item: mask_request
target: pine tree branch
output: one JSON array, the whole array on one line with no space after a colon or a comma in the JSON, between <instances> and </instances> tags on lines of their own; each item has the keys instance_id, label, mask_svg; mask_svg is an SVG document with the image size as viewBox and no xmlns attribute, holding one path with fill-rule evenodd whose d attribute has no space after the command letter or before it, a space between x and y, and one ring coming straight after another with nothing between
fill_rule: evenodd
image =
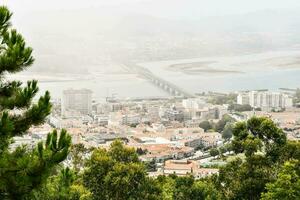
<instances>
[{"instance_id":1,"label":"pine tree branch","mask_svg":"<svg viewBox=\"0 0 300 200\"><path fill-rule=\"evenodd\" d=\"M25 42L23 38L20 34L18 34L16 30L7 30L7 31L3 33L2 41L1 45L0 62L0 75L3 75L4 72L13 73L19 72L30 66L34 61L34 60L31 54L32 54L32 48L26 46Z\"/></svg>"},{"instance_id":2,"label":"pine tree branch","mask_svg":"<svg viewBox=\"0 0 300 200\"><path fill-rule=\"evenodd\" d=\"M0 180L3 180L3 184L6 186L12 186L4 189L9 192L6 194L19 197L23 197L29 194L32 190L36 188L47 179L50 175L53 169L67 157L71 144L71 136L67 134L65 130L62 130L59 135L59 137L54 137L57 136L57 131L48 134L47 138L50 138L50 141L46 140L48 141L38 143L35 149L28 151L25 146L17 148L14 152L10 152L6 151L6 153L3 157L7 160L0 160ZM51 144L57 144L56 148L51 147L51 145L47 144L48 142ZM57 147L60 142L61 146ZM1 194L1 186L0 188L0 196Z\"/></svg>"},{"instance_id":3,"label":"pine tree branch","mask_svg":"<svg viewBox=\"0 0 300 200\"><path fill-rule=\"evenodd\" d=\"M14 81L5 83L0 85L0 110L8 109L12 110L15 109L27 108L31 105L32 100L37 93L38 91L37 82L36 80L32 80L27 82L27 86L25 87L21 87L21 82Z\"/></svg>"},{"instance_id":4,"label":"pine tree branch","mask_svg":"<svg viewBox=\"0 0 300 200\"><path fill-rule=\"evenodd\" d=\"M10 120L13 122L14 128L13 134L12 136L22 135L32 126L36 126L41 124L45 122L46 117L50 114L52 105L51 106L50 100L50 96L49 92L46 92L44 96L40 97L38 103L33 105L21 115L14 115L10 116Z\"/></svg>"}]
</instances>

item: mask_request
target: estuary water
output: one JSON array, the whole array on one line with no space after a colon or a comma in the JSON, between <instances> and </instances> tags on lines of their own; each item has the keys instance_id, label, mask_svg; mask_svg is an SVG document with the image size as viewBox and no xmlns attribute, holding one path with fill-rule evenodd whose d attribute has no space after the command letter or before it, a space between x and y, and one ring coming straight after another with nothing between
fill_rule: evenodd
<instances>
[{"instance_id":1,"label":"estuary water","mask_svg":"<svg viewBox=\"0 0 300 200\"><path fill-rule=\"evenodd\" d=\"M300 87L300 50L295 50L293 51L278 51L244 55L227 57L217 57L201 58L177 60L146 63L140 63L139 65L148 69L154 74L164 79L177 85L183 89L191 93L199 93L205 91L210 91L225 92L245 90L267 89L276 91L280 88L295 88Z\"/></svg>"},{"instance_id":2,"label":"estuary water","mask_svg":"<svg viewBox=\"0 0 300 200\"><path fill-rule=\"evenodd\" d=\"M206 91L229 92L229 91L261 89L278 90L278 88L295 88L300 87L300 50L293 50L289 51L278 51L244 55L239 56L213 57L187 59L140 63L137 65L147 68L154 74L166 80L191 93L198 93ZM114 95L120 98L137 97L147 97L168 96L168 94L136 74L128 73L111 74L101 73L90 73L90 75L54 74L43 74L27 72L15 75L11 78L27 81L25 80L35 79L39 80L40 94L49 89L54 100L60 98L63 90L71 88L76 89L86 88L93 90L93 98L98 101L103 101L105 97Z\"/></svg>"}]
</instances>

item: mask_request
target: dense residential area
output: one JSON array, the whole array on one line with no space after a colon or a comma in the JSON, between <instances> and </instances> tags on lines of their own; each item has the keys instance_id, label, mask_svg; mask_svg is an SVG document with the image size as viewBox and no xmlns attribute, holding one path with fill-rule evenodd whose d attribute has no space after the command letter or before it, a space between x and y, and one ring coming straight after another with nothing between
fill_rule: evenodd
<instances>
[{"instance_id":1,"label":"dense residential area","mask_svg":"<svg viewBox=\"0 0 300 200\"><path fill-rule=\"evenodd\" d=\"M177 181L187 181L192 185L180 187L199 187L189 193L179 195L187 195L183 199L197 199L195 192L202 192L209 200L211 195L217 195L211 199L238 198L230 195L239 195L241 191L234 194L228 194L222 193L233 186L217 185L226 180L230 185L232 181L240 181L242 185L245 178L253 179L247 176L239 180L230 180L238 177L238 173L245 173L254 158L258 163L254 165L257 170L264 167L272 172L273 162L282 163L282 167L290 165L297 171L299 151L300 110L295 102L297 98L297 91L290 94L252 91L247 94L258 94L250 100L240 100L242 95L246 92L226 94L213 93L201 94L194 98L164 98L142 99L128 99L124 100L111 97L101 103L94 101L92 92L86 89L76 90L72 89L63 92L62 101L52 102L52 111L46 119L46 123L29 129L27 135L14 137L14 143L9 146L14 150L19 146L26 144L29 149L35 149L39 141L47 139L49 132L54 129L59 131L67 130L72 139L69 155L62 161L62 165L82 181L80 186L93 198L93 194L88 188L98 191L97 187L104 187L104 185L98 186L98 181L104 181L106 173L112 173L114 168L109 168L101 178L94 183L89 183L90 179L80 179L88 173L100 173L89 171L92 162L95 170L101 170L102 165L101 156L122 156L114 159L135 159L134 163L139 164L145 177L157 183L151 186L156 187L158 196L149 199L169 198L158 195L162 192L170 198L177 199L177 192L188 192L186 191L175 191ZM262 193L269 191L263 183L258 191L256 200L261 197ZM255 105L251 102L263 102L264 107ZM214 189L205 192L207 183ZM171 184L168 190L164 191L165 184ZM246 195L252 196L254 192L250 191ZM272 180L257 180L267 183ZM113 151L122 155L112 155ZM129 166L133 161L125 161ZM270 164L263 163L270 159ZM114 199L116 194L110 194ZM293 102L285 104L280 102ZM107 184L112 184L109 179ZM93 184L88 186L84 184Z\"/></svg>"},{"instance_id":2,"label":"dense residential area","mask_svg":"<svg viewBox=\"0 0 300 200\"><path fill-rule=\"evenodd\" d=\"M114 93L101 99L93 87L89 88L85 84L76 85L77 79L62 79L53 81L51 77L45 81L32 78L26 82L19 80L17 75L29 70L36 63L31 44L15 29L10 8L0 5L0 196L0 200L261 200L300 200L300 89L287 88L242 90L234 90L226 92L214 91L192 92L176 84L167 77L161 77L155 70L151 71L144 65L127 63L128 73L133 73L148 84L164 93L164 96L148 96L124 97ZM57 81L69 84L69 89L61 88L57 85L54 90L62 90L61 96L53 98L48 90L44 90L38 85L48 86ZM192 63L185 63L183 67L174 66L173 71L195 75L196 71ZM241 74L236 71L213 70L216 74L225 73ZM206 73L211 69L202 69ZM91 81L86 79L80 82Z\"/></svg>"}]
</instances>

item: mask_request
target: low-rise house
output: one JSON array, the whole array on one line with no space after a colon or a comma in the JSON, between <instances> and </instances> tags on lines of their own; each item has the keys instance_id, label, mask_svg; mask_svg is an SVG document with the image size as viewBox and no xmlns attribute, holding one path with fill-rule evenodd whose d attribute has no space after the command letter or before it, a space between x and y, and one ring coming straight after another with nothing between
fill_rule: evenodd
<instances>
[{"instance_id":1,"label":"low-rise house","mask_svg":"<svg viewBox=\"0 0 300 200\"><path fill-rule=\"evenodd\" d=\"M206 147L211 147L218 146L222 141L222 135L220 133L216 132L205 132L207 133L203 133L201 137L203 144Z\"/></svg>"},{"instance_id":2,"label":"low-rise house","mask_svg":"<svg viewBox=\"0 0 300 200\"><path fill-rule=\"evenodd\" d=\"M198 162L197 161L189 160L166 160L163 169L163 174L166 175L175 174L178 176L184 176L189 174L194 176L197 179L205 177L213 174L217 174L219 170L218 169L210 168L201 168Z\"/></svg>"},{"instance_id":3,"label":"low-rise house","mask_svg":"<svg viewBox=\"0 0 300 200\"><path fill-rule=\"evenodd\" d=\"M185 146L179 147L168 144L153 144L151 145L140 145L139 148L141 148L147 152L145 155L140 156L140 159L144 161L153 161L153 160L159 163L166 161L164 160L175 159L182 159L186 157L192 156L194 153L194 149L189 147L183 147Z\"/></svg>"},{"instance_id":4,"label":"low-rise house","mask_svg":"<svg viewBox=\"0 0 300 200\"><path fill-rule=\"evenodd\" d=\"M203 129L198 127L199 128L186 128L172 129L168 129L166 135L170 135L169 138L172 141L176 141L181 144L188 147L196 148L200 146L200 145L204 145L204 147L209 147L216 146L222 141L222 137L220 133L216 132L204 132L204 130Z\"/></svg>"}]
</instances>

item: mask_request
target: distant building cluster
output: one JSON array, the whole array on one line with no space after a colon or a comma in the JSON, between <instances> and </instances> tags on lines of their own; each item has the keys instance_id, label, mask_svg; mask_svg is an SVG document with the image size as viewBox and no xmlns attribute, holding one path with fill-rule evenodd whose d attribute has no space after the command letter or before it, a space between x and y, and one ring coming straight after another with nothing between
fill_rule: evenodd
<instances>
[{"instance_id":1,"label":"distant building cluster","mask_svg":"<svg viewBox=\"0 0 300 200\"><path fill-rule=\"evenodd\" d=\"M46 136L53 128L60 129L65 128L72 136L72 142L76 144L81 143L88 147L102 147L106 148L116 139L122 140L127 146L135 148L139 154L139 158L143 161L155 163L157 168L156 173L168 175L174 173L178 175L191 174L196 178L204 177L218 172L218 170L213 168L201 168L199 164L205 164L205 160L209 155L209 149L221 147L227 141L222 138L222 133L211 130L210 131L200 128L199 124L204 121L215 124L223 120L225 115L229 116L237 121L245 120L254 115L260 115L270 117L284 129L288 134L288 139L295 139L300 138L300 110L282 111L283 108L292 108L292 98L288 95L280 93L255 91L239 93L237 97L237 104L250 105L254 108L260 108L264 111L251 111L239 113L228 111L229 105L215 105L208 103L207 98L200 96L196 98L150 98L128 99L120 100L113 98L107 98L105 102L97 102L93 101L91 90L83 89L78 90L70 89L63 92L61 101L54 101L52 113L48 118L48 123L40 127L33 127L26 136L14 138L16 142L11 146L14 148L24 143L31 147ZM271 109L282 110L279 112L275 112Z\"/></svg>"},{"instance_id":2,"label":"distant building cluster","mask_svg":"<svg viewBox=\"0 0 300 200\"><path fill-rule=\"evenodd\" d=\"M86 115L91 114L92 108L92 91L87 89L73 90L75 89L68 89L70 90L65 90L63 91L62 102L61 106L62 116L75 116L79 114L81 114Z\"/></svg>"},{"instance_id":3,"label":"distant building cluster","mask_svg":"<svg viewBox=\"0 0 300 200\"><path fill-rule=\"evenodd\" d=\"M269 111L273 109L280 109L291 108L293 105L293 99L289 95L277 92L261 91L249 91L251 92L240 93L238 94L237 99L237 104L245 105L249 105L254 108L261 108L262 110Z\"/></svg>"},{"instance_id":4,"label":"distant building cluster","mask_svg":"<svg viewBox=\"0 0 300 200\"><path fill-rule=\"evenodd\" d=\"M125 100L119 100L112 98L107 98L105 102L92 102L92 91L84 89L80 90L71 89L63 91L62 100L54 103L54 111L48 119L48 123L52 126L58 129L66 128L72 135L73 139L73 143L82 143L88 147L108 147L113 140L120 139L127 145L136 149L143 153L139 156L142 161L153 162L164 165L166 161L174 159L179 160L193 158L197 152L199 147L204 148L209 148L221 146L223 142L221 133L215 132L206 132L199 126L200 122L208 120L219 121L224 115L229 113L228 109L228 105L213 105L208 103L202 97L183 99L163 98L147 99ZM204 176L206 172L201 174L194 172L195 177ZM163 173L163 169L161 168L160 173ZM187 170L186 173L191 173Z\"/></svg>"}]
</instances>

